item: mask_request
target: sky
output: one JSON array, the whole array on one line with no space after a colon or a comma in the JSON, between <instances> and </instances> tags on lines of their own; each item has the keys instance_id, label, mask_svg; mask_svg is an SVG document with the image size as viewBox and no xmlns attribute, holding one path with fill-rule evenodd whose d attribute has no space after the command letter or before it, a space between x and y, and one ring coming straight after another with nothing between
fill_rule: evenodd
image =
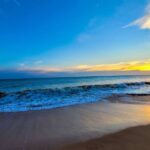
<instances>
[{"instance_id":1,"label":"sky","mask_svg":"<svg viewBox=\"0 0 150 150\"><path fill-rule=\"evenodd\" d=\"M0 78L38 77L53 76L70 76L91 75L95 75L142 74L150 74L150 0L69 0L0 0Z\"/></svg>"}]
</instances>

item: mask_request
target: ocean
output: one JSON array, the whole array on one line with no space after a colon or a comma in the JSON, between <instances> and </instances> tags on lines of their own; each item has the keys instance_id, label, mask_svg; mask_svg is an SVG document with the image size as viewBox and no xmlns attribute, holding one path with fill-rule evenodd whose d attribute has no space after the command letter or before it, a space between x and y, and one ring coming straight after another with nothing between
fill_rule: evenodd
<instances>
[{"instance_id":1,"label":"ocean","mask_svg":"<svg viewBox=\"0 0 150 150\"><path fill-rule=\"evenodd\" d=\"M78 104L85 103L100 101L106 101L107 103L107 98L113 95L123 95L134 94L138 95L145 94L150 94L150 76L98 76L96 77L75 77L53 78L31 79L16 79L0 80L0 112L12 112L25 111L34 110L49 109L61 107Z\"/></svg>"}]
</instances>

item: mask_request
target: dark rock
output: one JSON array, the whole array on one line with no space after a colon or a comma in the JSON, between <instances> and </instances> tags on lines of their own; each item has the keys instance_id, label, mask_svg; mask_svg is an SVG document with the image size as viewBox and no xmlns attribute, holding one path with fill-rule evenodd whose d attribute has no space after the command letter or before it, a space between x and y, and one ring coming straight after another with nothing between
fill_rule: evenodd
<instances>
[{"instance_id":1,"label":"dark rock","mask_svg":"<svg viewBox=\"0 0 150 150\"><path fill-rule=\"evenodd\" d=\"M3 92L0 92L0 98L5 97L7 94Z\"/></svg>"}]
</instances>

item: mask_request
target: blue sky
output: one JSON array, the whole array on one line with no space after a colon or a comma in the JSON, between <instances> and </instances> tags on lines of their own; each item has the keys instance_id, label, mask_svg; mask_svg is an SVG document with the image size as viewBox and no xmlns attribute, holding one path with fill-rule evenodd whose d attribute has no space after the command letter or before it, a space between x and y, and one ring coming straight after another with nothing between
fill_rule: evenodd
<instances>
[{"instance_id":1,"label":"blue sky","mask_svg":"<svg viewBox=\"0 0 150 150\"><path fill-rule=\"evenodd\" d=\"M7 70L11 76L11 71L18 71L29 72L33 71L50 72L58 72L79 71L86 70L89 66L94 68L99 65L109 65L122 63L127 64L135 61L140 64L146 61L149 65L150 55L150 9L148 0L73 0L0 0L0 69L3 72ZM95 71L104 71L101 68Z\"/></svg>"}]
</instances>

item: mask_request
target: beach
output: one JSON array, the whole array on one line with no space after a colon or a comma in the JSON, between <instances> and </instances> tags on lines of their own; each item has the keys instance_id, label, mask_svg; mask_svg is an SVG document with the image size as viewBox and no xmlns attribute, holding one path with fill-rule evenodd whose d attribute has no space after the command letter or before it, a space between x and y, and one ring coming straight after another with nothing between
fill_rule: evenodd
<instances>
[{"instance_id":1,"label":"beach","mask_svg":"<svg viewBox=\"0 0 150 150\"><path fill-rule=\"evenodd\" d=\"M0 0L0 150L150 150L150 41L150 0Z\"/></svg>"},{"instance_id":2,"label":"beach","mask_svg":"<svg viewBox=\"0 0 150 150\"><path fill-rule=\"evenodd\" d=\"M28 111L24 112L20 112L0 113L0 150L39 150L72 149L95 149L124 149L122 148L130 149L138 146L134 144L136 143L141 144L142 149L149 149L150 146L148 142L150 139L148 134L150 133L150 127L148 126L141 126L150 124L150 105L138 104L126 104L118 101L116 96L113 101L111 97L111 102L98 102L83 104L48 110ZM146 101L150 98L150 96L127 96L131 99L138 99ZM130 128L131 127L140 126L140 127L134 128ZM127 128L131 129L123 130ZM93 148L93 143L95 147Z\"/></svg>"},{"instance_id":3,"label":"beach","mask_svg":"<svg viewBox=\"0 0 150 150\"><path fill-rule=\"evenodd\" d=\"M150 148L150 142L149 144L150 138L150 125L146 125L148 126L144 126L132 127L116 133L105 136L101 138L96 139L85 142L80 143L69 146L62 149L60 150L149 150Z\"/></svg>"}]
</instances>

